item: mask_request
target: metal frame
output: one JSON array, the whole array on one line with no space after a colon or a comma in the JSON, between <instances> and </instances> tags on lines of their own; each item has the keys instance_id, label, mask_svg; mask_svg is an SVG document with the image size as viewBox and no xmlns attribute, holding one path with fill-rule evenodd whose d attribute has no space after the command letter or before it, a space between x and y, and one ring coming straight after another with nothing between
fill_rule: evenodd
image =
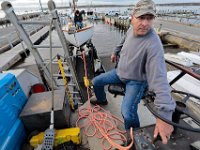
<instances>
[{"instance_id":1,"label":"metal frame","mask_svg":"<svg viewBox=\"0 0 200 150\"><path fill-rule=\"evenodd\" d=\"M57 32L63 48L65 52L65 58L67 58L67 63L68 61L70 69L72 76L75 78L73 78L75 83L78 90L79 91L80 91L80 87L77 80L77 76L75 71L73 62L68 48L69 48L69 44L70 44L66 39L62 30L61 31L61 26L58 15L54 1L50 0L48 2L48 7L51 13L53 21L53 23Z\"/></svg>"},{"instance_id":2,"label":"metal frame","mask_svg":"<svg viewBox=\"0 0 200 150\"><path fill-rule=\"evenodd\" d=\"M34 48L33 44L29 37L29 36L22 25L23 24L20 24L18 19L10 2L5 1L5 2L2 3L2 9L5 13L7 17L10 21L16 28L19 33L21 38L26 44L29 50L30 50L34 57L36 61L38 68L40 72L40 74L44 82L47 81L48 85L48 86L52 88L51 85L51 78L50 73L47 67L44 67L43 62L43 60L38 51L36 48ZM55 86L55 82L54 80L54 84Z\"/></svg>"},{"instance_id":3,"label":"metal frame","mask_svg":"<svg viewBox=\"0 0 200 150\"><path fill-rule=\"evenodd\" d=\"M1 4L2 6L2 10L5 12L7 17L10 21L16 28L21 38L25 43L30 51L33 55L35 59L41 76L44 83L48 83L47 84L50 89L59 87L57 83L56 85L56 81L57 80L53 79L53 86L52 88L51 81L51 77L49 69L48 70L47 65L41 56L38 51L38 48L50 48L49 46L45 45L41 46L35 45L31 42L30 38L26 31L22 25L23 24L31 24L36 25L40 24L45 25L50 25L50 22L46 21L22 21L18 20L18 19L10 2L5 1ZM73 82L76 88L72 90L72 94L75 93L79 93L80 97L81 96L79 84L77 80L77 76L74 68L73 59L74 55L70 53L69 46L70 43L67 41L61 28L61 26L58 14L56 8L55 4L52 0L48 0L48 7L51 13L52 19L52 23L54 26L57 32L59 38L61 42L62 46L53 46L51 47L59 48L63 48L65 53L64 60L66 60L70 70L70 72L72 75ZM66 62L62 63L66 65Z\"/></svg>"},{"instance_id":4,"label":"metal frame","mask_svg":"<svg viewBox=\"0 0 200 150\"><path fill-rule=\"evenodd\" d=\"M194 72L192 69L181 66L170 61L166 60L165 60L167 64L168 64L182 71L181 72L177 77L175 77L170 83L169 82L170 86L176 82L182 77L186 74L188 74L197 79L198 80L200 80L200 75Z\"/></svg>"}]
</instances>

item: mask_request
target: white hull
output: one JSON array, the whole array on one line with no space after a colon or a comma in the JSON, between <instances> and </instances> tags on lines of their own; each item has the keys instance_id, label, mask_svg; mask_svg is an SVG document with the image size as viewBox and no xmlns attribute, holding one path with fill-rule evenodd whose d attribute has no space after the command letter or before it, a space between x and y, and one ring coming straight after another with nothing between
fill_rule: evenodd
<instances>
[{"instance_id":1,"label":"white hull","mask_svg":"<svg viewBox=\"0 0 200 150\"><path fill-rule=\"evenodd\" d=\"M184 66L191 67L193 64L193 62L189 59L182 56L181 56L174 54L170 54L168 53L164 55L165 59L169 61L171 61Z\"/></svg>"},{"instance_id":2,"label":"white hull","mask_svg":"<svg viewBox=\"0 0 200 150\"><path fill-rule=\"evenodd\" d=\"M189 59L194 63L200 65L200 56L196 54L189 53L185 52L181 52L176 55L181 56Z\"/></svg>"},{"instance_id":3,"label":"white hull","mask_svg":"<svg viewBox=\"0 0 200 150\"><path fill-rule=\"evenodd\" d=\"M79 47L89 40L89 38L90 40L92 36L94 31L94 26L88 26L86 27L85 27L81 29L77 30L77 32L70 34L69 34L67 30L63 30L66 38L70 43L77 47Z\"/></svg>"},{"instance_id":4,"label":"white hull","mask_svg":"<svg viewBox=\"0 0 200 150\"><path fill-rule=\"evenodd\" d=\"M195 95L200 97L200 81L187 74L185 75L175 83L171 86L175 89L181 91L188 92ZM173 80L180 72L181 71L176 70L175 71L171 71L167 72L167 77L169 82ZM199 103L200 105L200 102L198 102Z\"/></svg>"}]
</instances>

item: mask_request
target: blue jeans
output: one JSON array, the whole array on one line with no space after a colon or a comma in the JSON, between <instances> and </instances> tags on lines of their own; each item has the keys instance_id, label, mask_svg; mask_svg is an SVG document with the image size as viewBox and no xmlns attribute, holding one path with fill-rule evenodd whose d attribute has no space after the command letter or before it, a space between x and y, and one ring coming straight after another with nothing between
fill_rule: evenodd
<instances>
[{"instance_id":1,"label":"blue jeans","mask_svg":"<svg viewBox=\"0 0 200 150\"><path fill-rule=\"evenodd\" d=\"M145 81L138 81L132 80L128 80L124 82L126 86L126 90L125 95L123 98L122 104L121 107L121 112L124 119L125 127L126 130L128 130L132 127L135 128L140 127L140 124L137 112L138 107L138 103L139 103L142 97L147 86L147 82ZM123 82L119 79L119 78L116 72L116 68L112 70L107 72L99 75L92 80L93 85L95 94L97 99L97 101L106 101L106 94L104 90L104 86L110 84L119 84Z\"/></svg>"},{"instance_id":2,"label":"blue jeans","mask_svg":"<svg viewBox=\"0 0 200 150\"><path fill-rule=\"evenodd\" d=\"M76 24L78 28L79 29L83 28L83 23L81 22L76 22Z\"/></svg>"}]
</instances>

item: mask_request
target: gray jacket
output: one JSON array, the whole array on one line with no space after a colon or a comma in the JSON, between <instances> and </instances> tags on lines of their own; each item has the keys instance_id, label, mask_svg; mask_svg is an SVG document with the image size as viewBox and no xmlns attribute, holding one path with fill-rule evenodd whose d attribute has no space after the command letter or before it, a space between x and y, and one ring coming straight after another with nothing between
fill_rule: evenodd
<instances>
[{"instance_id":1,"label":"gray jacket","mask_svg":"<svg viewBox=\"0 0 200 150\"><path fill-rule=\"evenodd\" d=\"M156 32L152 28L145 36L135 36L133 33L133 27L130 27L125 36L117 47L114 52L115 54L120 53L120 58L118 63L117 72L118 75L121 80L130 80L143 81L147 81L149 90L155 92L156 95L155 100L155 105L158 109L159 114L165 118L171 120L172 114L175 108L175 102L171 96L171 89L168 83L167 78L167 74L165 62L164 57L164 52L162 44Z\"/></svg>"}]
</instances>

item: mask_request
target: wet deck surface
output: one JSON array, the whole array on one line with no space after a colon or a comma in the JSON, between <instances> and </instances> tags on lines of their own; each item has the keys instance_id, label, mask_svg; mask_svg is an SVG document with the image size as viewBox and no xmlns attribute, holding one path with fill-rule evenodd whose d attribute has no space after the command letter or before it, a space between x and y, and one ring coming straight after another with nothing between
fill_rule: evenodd
<instances>
[{"instance_id":1,"label":"wet deck surface","mask_svg":"<svg viewBox=\"0 0 200 150\"><path fill-rule=\"evenodd\" d=\"M106 93L108 101L109 102L107 106L103 106L101 107L109 112L122 120L123 120L121 113L121 105L123 98L122 96L118 96L115 98L114 99L113 95L107 92ZM148 110L144 105L143 101L141 101L138 107L139 121L140 119L141 127L143 127L149 125L151 125L155 123L155 118ZM83 129L82 131L82 139L83 147L92 150L102 150L101 139L97 138L96 135L92 137L88 137L83 133ZM71 125L74 126L75 126L77 120L78 114L73 112L71 120ZM87 102L82 106L79 109L88 108L88 102ZM119 124L119 128L120 130L124 130L124 128L123 124ZM116 143L122 144L124 143L119 142L119 141ZM86 122L87 120L86 120L82 122L82 124ZM113 147L112 149L114 149Z\"/></svg>"}]
</instances>

